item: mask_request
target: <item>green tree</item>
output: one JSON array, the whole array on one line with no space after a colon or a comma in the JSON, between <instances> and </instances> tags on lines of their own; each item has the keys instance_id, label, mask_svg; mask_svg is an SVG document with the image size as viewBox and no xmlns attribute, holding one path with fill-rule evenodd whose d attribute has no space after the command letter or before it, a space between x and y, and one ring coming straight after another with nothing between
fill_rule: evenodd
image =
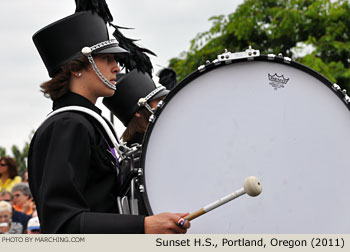
<instances>
[{"instance_id":1,"label":"green tree","mask_svg":"<svg viewBox=\"0 0 350 252\"><path fill-rule=\"evenodd\" d=\"M0 157L7 155L6 154L6 149L0 146Z\"/></svg>"},{"instance_id":2,"label":"green tree","mask_svg":"<svg viewBox=\"0 0 350 252\"><path fill-rule=\"evenodd\" d=\"M312 68L325 76L332 81L337 83L343 88L350 89L350 5L348 0L339 0L335 1L325 0L247 0L231 14L211 17L212 26L210 30L198 34L191 42L189 51L182 53L179 57L171 59L169 66L176 70L179 80L182 79L208 60L213 60L226 49L233 52L245 50L250 44L254 49L258 49L264 54L272 53L276 54L281 53ZM307 46L313 49L309 54L297 54L296 49Z\"/></svg>"},{"instance_id":3,"label":"green tree","mask_svg":"<svg viewBox=\"0 0 350 252\"><path fill-rule=\"evenodd\" d=\"M27 169L27 160L29 149L29 144L30 143L26 142L24 147L23 147L22 151L15 145L12 146L12 149L13 157L15 160L17 164L18 168L18 172L22 175Z\"/></svg>"}]
</instances>

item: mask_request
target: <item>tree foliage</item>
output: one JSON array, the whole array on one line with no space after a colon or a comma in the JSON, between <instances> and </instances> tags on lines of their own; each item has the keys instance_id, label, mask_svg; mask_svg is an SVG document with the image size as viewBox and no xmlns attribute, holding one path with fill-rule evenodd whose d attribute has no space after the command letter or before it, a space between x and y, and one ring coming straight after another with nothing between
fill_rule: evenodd
<instances>
[{"instance_id":1,"label":"tree foliage","mask_svg":"<svg viewBox=\"0 0 350 252\"><path fill-rule=\"evenodd\" d=\"M180 80L182 79L208 60L213 60L226 49L232 52L242 51L250 45L255 49L259 49L262 54L281 53L314 69L342 87L350 90L350 5L348 0L339 0L335 1L327 0L247 0L232 13L226 16L222 15L211 17L212 26L209 31L199 33L191 42L189 51L182 53L179 57L171 59L169 66L175 69ZM305 52L305 48L312 48L308 54L297 53L300 48Z\"/></svg>"}]
</instances>

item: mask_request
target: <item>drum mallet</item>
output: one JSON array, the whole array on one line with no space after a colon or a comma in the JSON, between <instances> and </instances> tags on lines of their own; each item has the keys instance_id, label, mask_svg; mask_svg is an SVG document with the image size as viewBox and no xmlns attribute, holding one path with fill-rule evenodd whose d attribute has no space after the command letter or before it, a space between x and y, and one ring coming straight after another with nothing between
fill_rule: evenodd
<instances>
[{"instance_id":1,"label":"drum mallet","mask_svg":"<svg viewBox=\"0 0 350 252\"><path fill-rule=\"evenodd\" d=\"M261 193L262 189L261 183L257 177L251 176L247 178L246 178L244 182L244 187L218 200L192 213L178 220L178 224L179 226L183 226L184 225L186 220L190 221L226 203L245 194L249 194L248 195L253 197L257 196Z\"/></svg>"}]
</instances>

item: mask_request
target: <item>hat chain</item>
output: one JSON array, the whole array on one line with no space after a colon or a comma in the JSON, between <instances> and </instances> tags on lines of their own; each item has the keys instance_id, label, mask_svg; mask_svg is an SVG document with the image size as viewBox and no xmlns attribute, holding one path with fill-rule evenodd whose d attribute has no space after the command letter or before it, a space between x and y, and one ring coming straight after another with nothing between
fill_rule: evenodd
<instances>
[{"instance_id":1,"label":"hat chain","mask_svg":"<svg viewBox=\"0 0 350 252\"><path fill-rule=\"evenodd\" d=\"M114 44L118 46L119 44L117 40L113 39L105 41L104 41L92 46L91 48L90 46L91 52L100 48L110 45L114 45Z\"/></svg>"},{"instance_id":2,"label":"hat chain","mask_svg":"<svg viewBox=\"0 0 350 252\"><path fill-rule=\"evenodd\" d=\"M100 48L110 45L114 44L119 45L119 44L116 39L112 39L110 40L101 42L91 47L84 47L81 51L84 56L88 57L88 59L95 72L99 78L105 85L114 90L116 90L116 86L111 84L102 74L99 70L92 56L91 57L92 52Z\"/></svg>"},{"instance_id":3,"label":"hat chain","mask_svg":"<svg viewBox=\"0 0 350 252\"><path fill-rule=\"evenodd\" d=\"M158 87L150 93L145 97L146 101L148 101L150 99L155 95L161 91L165 89L165 88L164 86L160 86Z\"/></svg>"},{"instance_id":4,"label":"hat chain","mask_svg":"<svg viewBox=\"0 0 350 252\"><path fill-rule=\"evenodd\" d=\"M111 84L102 74L99 70L94 61L92 56L90 55L87 56L90 63L92 65L93 69L101 81L110 88L114 90L116 90L116 86Z\"/></svg>"},{"instance_id":5,"label":"hat chain","mask_svg":"<svg viewBox=\"0 0 350 252\"><path fill-rule=\"evenodd\" d=\"M164 86L160 86L154 90L145 97L144 98L140 98L137 104L138 104L139 107L144 106L146 107L148 111L152 114L154 114L154 109L152 109L148 103L147 103L149 99L150 99L155 95L161 91L165 89L165 87Z\"/></svg>"}]
</instances>

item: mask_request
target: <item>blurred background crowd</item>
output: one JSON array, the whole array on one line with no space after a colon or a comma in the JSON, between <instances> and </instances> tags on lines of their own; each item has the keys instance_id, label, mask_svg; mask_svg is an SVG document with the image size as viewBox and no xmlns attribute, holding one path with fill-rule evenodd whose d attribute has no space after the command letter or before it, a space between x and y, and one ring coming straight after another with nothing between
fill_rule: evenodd
<instances>
[{"instance_id":1,"label":"blurred background crowd","mask_svg":"<svg viewBox=\"0 0 350 252\"><path fill-rule=\"evenodd\" d=\"M26 233L31 234L40 233L40 224L37 215L35 203L33 200L28 183L28 175L26 170L20 177L16 161L12 158L7 156L2 156L0 160L0 234L22 234Z\"/></svg>"}]
</instances>

